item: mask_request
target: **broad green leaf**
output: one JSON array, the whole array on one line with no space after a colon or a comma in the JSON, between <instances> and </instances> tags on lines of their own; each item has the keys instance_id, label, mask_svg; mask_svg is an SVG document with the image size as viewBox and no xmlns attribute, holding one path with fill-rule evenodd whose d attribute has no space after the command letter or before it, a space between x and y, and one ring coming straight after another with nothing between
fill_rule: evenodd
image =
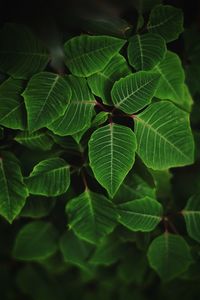
<instances>
[{"instance_id":1,"label":"broad green leaf","mask_svg":"<svg viewBox=\"0 0 200 300\"><path fill-rule=\"evenodd\" d=\"M200 242L200 195L198 194L197 194L190 197L185 208L183 209L182 213L184 217L186 224L188 235L193 239L199 242Z\"/></svg>"},{"instance_id":2,"label":"broad green leaf","mask_svg":"<svg viewBox=\"0 0 200 300\"><path fill-rule=\"evenodd\" d=\"M169 169L165 170L153 170L151 169L150 171L154 179L155 184L156 188L156 194L158 199L165 200L165 201L171 197L172 188L172 184L171 181L173 177L173 175Z\"/></svg>"},{"instance_id":3,"label":"broad green leaf","mask_svg":"<svg viewBox=\"0 0 200 300\"><path fill-rule=\"evenodd\" d=\"M26 112L24 102L22 97L21 96L22 91L23 93L24 85L24 81L11 78L8 78L7 80L3 82L0 86L0 124L6 127L13 129L25 129L26 125Z\"/></svg>"},{"instance_id":4,"label":"broad green leaf","mask_svg":"<svg viewBox=\"0 0 200 300\"><path fill-rule=\"evenodd\" d=\"M17 134L15 137L15 141L32 150L36 150L34 149L46 151L51 149L54 143L53 139L44 131L37 131L33 133L31 133L28 131L22 131L18 133Z\"/></svg>"},{"instance_id":5,"label":"broad green leaf","mask_svg":"<svg viewBox=\"0 0 200 300\"><path fill-rule=\"evenodd\" d=\"M56 199L54 198L50 198L39 196L30 196L26 201L26 202L20 213L20 217L37 218L41 218L47 216L51 212L55 205L56 201Z\"/></svg>"},{"instance_id":6,"label":"broad green leaf","mask_svg":"<svg viewBox=\"0 0 200 300\"><path fill-rule=\"evenodd\" d=\"M30 80L25 90L22 94L24 98L28 116L28 129L31 131L35 131L50 124L51 123L60 116L63 115L69 102L71 95L71 90L69 85L66 80L62 77L56 74L48 72L42 72L33 76Z\"/></svg>"},{"instance_id":7,"label":"broad green leaf","mask_svg":"<svg viewBox=\"0 0 200 300\"><path fill-rule=\"evenodd\" d=\"M76 133L72 135L73 139L75 140L77 144L80 144L80 142L84 135L88 130L91 126L89 125L82 130L78 132L76 132Z\"/></svg>"},{"instance_id":8,"label":"broad green leaf","mask_svg":"<svg viewBox=\"0 0 200 300\"><path fill-rule=\"evenodd\" d=\"M87 79L89 85L92 91L96 96L100 97L105 104L112 105L111 96L111 90L115 82L121 78L126 76L130 74L131 72L124 57L122 55L118 54L117 55L113 57L103 70L99 71L99 72L92 75Z\"/></svg>"},{"instance_id":9,"label":"broad green leaf","mask_svg":"<svg viewBox=\"0 0 200 300\"><path fill-rule=\"evenodd\" d=\"M28 193L27 189L24 184L19 163L15 156L9 152L1 152L0 155L0 214L10 223L12 223L14 219L18 216L21 210L25 203Z\"/></svg>"},{"instance_id":10,"label":"broad green leaf","mask_svg":"<svg viewBox=\"0 0 200 300\"><path fill-rule=\"evenodd\" d=\"M162 61L166 53L166 46L165 41L160 35L152 33L145 33L147 34L140 35L138 34L130 38L128 48L128 58L130 65L136 69L137 70L150 70L154 68L160 61Z\"/></svg>"},{"instance_id":11,"label":"broad green leaf","mask_svg":"<svg viewBox=\"0 0 200 300\"><path fill-rule=\"evenodd\" d=\"M151 32L159 34L167 41L165 42L170 42L177 39L184 29L183 26L183 14L181 10L172 6L168 5L157 5L157 6L153 8L150 15L148 25L148 30Z\"/></svg>"},{"instance_id":12,"label":"broad green leaf","mask_svg":"<svg viewBox=\"0 0 200 300\"><path fill-rule=\"evenodd\" d=\"M193 107L192 107L194 103L192 96L188 87L185 83L184 85L184 90L183 103L182 101L181 105L186 111L190 113L192 111Z\"/></svg>"},{"instance_id":13,"label":"broad green leaf","mask_svg":"<svg viewBox=\"0 0 200 300\"><path fill-rule=\"evenodd\" d=\"M113 197L119 188L123 181L126 176L132 167L135 161L136 141L135 135L131 129L127 127L115 124L109 124L98 129L93 133L89 141L89 155L90 165L98 182L106 189L111 197Z\"/></svg>"},{"instance_id":14,"label":"broad green leaf","mask_svg":"<svg viewBox=\"0 0 200 300\"><path fill-rule=\"evenodd\" d=\"M102 238L104 236L112 232L116 224L117 219L118 215L112 202L108 200L105 196L92 192L86 189L86 191L77 197L73 199L67 204L66 208L69 218L69 225L80 238L92 243L98 243Z\"/></svg>"},{"instance_id":15,"label":"broad green leaf","mask_svg":"<svg viewBox=\"0 0 200 300\"><path fill-rule=\"evenodd\" d=\"M50 158L42 161L35 166L29 176L24 180L31 194L47 196L57 196L62 194L66 192L68 188L70 183L70 179L69 166L63 159L54 157L56 158Z\"/></svg>"},{"instance_id":16,"label":"broad green leaf","mask_svg":"<svg viewBox=\"0 0 200 300\"><path fill-rule=\"evenodd\" d=\"M69 84L72 91L72 95L69 104L66 109L64 115L61 116L52 123L48 125L48 128L54 132L54 133L62 136L71 135L83 130L89 126L94 112L94 107L96 102L95 98L89 89L87 85L87 81L83 78L79 78L69 75L66 79Z\"/></svg>"},{"instance_id":17,"label":"broad green leaf","mask_svg":"<svg viewBox=\"0 0 200 300\"><path fill-rule=\"evenodd\" d=\"M136 113L150 103L154 95L159 82L160 75L155 72L145 71L140 71L133 74L127 76L121 79L115 83L113 87L111 92L112 100L116 108L120 109L124 112L129 114Z\"/></svg>"},{"instance_id":18,"label":"broad green leaf","mask_svg":"<svg viewBox=\"0 0 200 300\"><path fill-rule=\"evenodd\" d=\"M163 281L168 281L173 279L181 274L187 270L192 261L192 257L191 256L189 247L185 241L181 236L172 234L166 232L153 240L148 250L148 258L150 266L157 272Z\"/></svg>"},{"instance_id":19,"label":"broad green leaf","mask_svg":"<svg viewBox=\"0 0 200 300\"><path fill-rule=\"evenodd\" d=\"M181 61L177 54L176 54L172 52L168 51L163 61L162 61L155 67L154 71L157 71L160 75L160 79L157 90L156 89L155 95L157 98L166 100L170 100L181 106L184 106L184 89L185 87L184 82L185 78L184 71L181 64Z\"/></svg>"},{"instance_id":20,"label":"broad green leaf","mask_svg":"<svg viewBox=\"0 0 200 300\"><path fill-rule=\"evenodd\" d=\"M21 79L25 79L40 71L44 70L50 58L50 57L46 49L40 40L26 27L22 25L16 24L6 23L0 33L0 69L15 78Z\"/></svg>"},{"instance_id":21,"label":"broad green leaf","mask_svg":"<svg viewBox=\"0 0 200 300\"><path fill-rule=\"evenodd\" d=\"M57 243L58 235L57 231L51 223L42 221L35 221L29 223L23 227L21 229L18 233L16 238L15 243L13 250L13 254L14 258L22 260L38 260L45 259L55 253L58 247Z\"/></svg>"},{"instance_id":22,"label":"broad green leaf","mask_svg":"<svg viewBox=\"0 0 200 300\"><path fill-rule=\"evenodd\" d=\"M91 126L93 127L97 127L101 125L106 122L109 116L109 113L107 112L102 111L96 115L93 120Z\"/></svg>"},{"instance_id":23,"label":"broad green leaf","mask_svg":"<svg viewBox=\"0 0 200 300\"><path fill-rule=\"evenodd\" d=\"M98 36L80 35L82 36L75 37L66 42L64 46L64 51L66 56L65 58L65 62L67 66L73 75L83 77L87 77L102 70L112 58L114 56L118 53L125 43L125 40L109 36Z\"/></svg>"},{"instance_id":24,"label":"broad green leaf","mask_svg":"<svg viewBox=\"0 0 200 300\"><path fill-rule=\"evenodd\" d=\"M163 210L161 204L155 200L148 197L143 198L126 202L118 205L117 208L120 217L119 220L120 223L129 229L133 231L137 231L148 232L154 230L157 225L158 225L162 218Z\"/></svg>"},{"instance_id":25,"label":"broad green leaf","mask_svg":"<svg viewBox=\"0 0 200 300\"><path fill-rule=\"evenodd\" d=\"M163 170L168 168L188 165L193 163L194 157L194 143L189 122L189 115L175 106L174 104L166 101L158 102L151 105L141 113L134 118L135 126L135 132L138 145L137 152L147 167L157 170Z\"/></svg>"}]
</instances>

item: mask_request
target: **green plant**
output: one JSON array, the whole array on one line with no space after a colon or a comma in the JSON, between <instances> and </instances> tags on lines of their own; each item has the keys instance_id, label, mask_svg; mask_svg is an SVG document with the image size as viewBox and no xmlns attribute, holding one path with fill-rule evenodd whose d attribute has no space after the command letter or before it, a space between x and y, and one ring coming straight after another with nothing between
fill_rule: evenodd
<instances>
[{"instance_id":1,"label":"green plant","mask_svg":"<svg viewBox=\"0 0 200 300\"><path fill-rule=\"evenodd\" d=\"M16 234L12 253L14 259L28 262L18 271L17 282L23 293L29 295L34 299L65 299L64 295L75 291L72 283L66 290L62 284L74 264L80 271L80 286L103 277L102 283L90 298L103 299L101 290L105 289L107 299L111 299L113 290L110 286L115 286L120 282L125 282L125 289L119 290L118 299L127 299L131 293L129 289L130 284L134 284L134 299L143 299L142 286L152 287L157 273L166 286L175 280L187 279L199 263L200 219L200 198L198 189L190 191L187 203L177 201L179 192L173 192L170 186L171 178L178 168L198 163L190 122L193 100L189 90L195 95L199 93L199 85L193 82L190 75L199 60L199 51L189 51L193 64L185 67L177 54L167 49L168 43L176 40L183 31L183 15L180 9L167 5L158 4L153 9L146 0L144 7L136 1L138 16L137 26L125 36L83 34L69 39L64 44L66 72L61 74L51 69L51 55L39 39L25 26L7 23L0 32L0 70L4 75L0 87L0 131L2 143L0 147L0 210L2 227L7 226L3 218L8 221ZM116 268L117 275L106 286L106 271L110 265ZM37 279L41 291L33 291L29 283ZM49 274L62 277L61 282L56 284ZM143 16L152 8L147 20ZM188 89L186 83L184 66L187 74ZM187 46L187 31L185 37Z\"/></svg>"}]
</instances>

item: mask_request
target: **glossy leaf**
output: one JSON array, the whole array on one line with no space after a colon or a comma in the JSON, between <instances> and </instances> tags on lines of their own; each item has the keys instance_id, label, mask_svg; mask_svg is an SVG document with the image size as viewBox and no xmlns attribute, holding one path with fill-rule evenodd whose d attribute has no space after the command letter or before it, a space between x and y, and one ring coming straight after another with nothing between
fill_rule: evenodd
<instances>
[{"instance_id":1,"label":"glossy leaf","mask_svg":"<svg viewBox=\"0 0 200 300\"><path fill-rule=\"evenodd\" d=\"M39 150L46 151L51 149L54 143L53 139L44 131L38 131L31 133L28 131L21 131L15 136L15 140L19 143L28 148L32 150L36 150L35 149Z\"/></svg>"}]
</instances>

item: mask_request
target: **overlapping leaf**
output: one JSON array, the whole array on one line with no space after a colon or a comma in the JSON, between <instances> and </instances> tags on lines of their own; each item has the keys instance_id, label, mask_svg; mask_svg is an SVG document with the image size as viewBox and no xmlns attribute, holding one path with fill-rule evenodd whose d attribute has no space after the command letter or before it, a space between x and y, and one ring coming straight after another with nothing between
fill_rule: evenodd
<instances>
[{"instance_id":1,"label":"overlapping leaf","mask_svg":"<svg viewBox=\"0 0 200 300\"><path fill-rule=\"evenodd\" d=\"M56 202L56 198L51 197L51 198L44 197L40 196L36 196L30 195L32 196L28 197L24 206L20 213L20 217L24 217L35 218L41 218L47 216L51 212L54 207Z\"/></svg>"},{"instance_id":2,"label":"overlapping leaf","mask_svg":"<svg viewBox=\"0 0 200 300\"><path fill-rule=\"evenodd\" d=\"M54 143L53 139L44 131L38 131L31 133L28 131L21 131L15 136L15 140L19 143L32 150L36 150L35 149L46 151L51 149Z\"/></svg>"}]
</instances>

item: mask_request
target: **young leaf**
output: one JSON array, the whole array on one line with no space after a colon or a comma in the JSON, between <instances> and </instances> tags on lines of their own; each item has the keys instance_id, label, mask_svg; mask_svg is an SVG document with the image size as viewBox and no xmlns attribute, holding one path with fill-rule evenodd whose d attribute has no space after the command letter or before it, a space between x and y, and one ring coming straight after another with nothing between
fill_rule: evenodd
<instances>
[{"instance_id":1,"label":"young leaf","mask_svg":"<svg viewBox=\"0 0 200 300\"><path fill-rule=\"evenodd\" d=\"M69 225L80 238L92 243L99 243L102 237L112 232L116 224L118 215L112 202L108 200L105 196L92 192L87 189L84 193L73 199L67 204L66 208L69 218Z\"/></svg>"},{"instance_id":2,"label":"young leaf","mask_svg":"<svg viewBox=\"0 0 200 300\"><path fill-rule=\"evenodd\" d=\"M139 71L139 72L129 75L125 77L116 82L113 87L111 92L112 100L116 108L120 109L126 113L130 114L138 112L140 110L150 103L154 95L159 82L160 75L155 72L145 71Z\"/></svg>"},{"instance_id":3,"label":"young leaf","mask_svg":"<svg viewBox=\"0 0 200 300\"><path fill-rule=\"evenodd\" d=\"M165 41L160 35L152 33L145 33L147 34L140 35L138 34L134 36L129 40L128 51L128 58L130 65L134 67L137 70L150 70L154 67L161 61L162 61L166 53L166 46Z\"/></svg>"},{"instance_id":4,"label":"young leaf","mask_svg":"<svg viewBox=\"0 0 200 300\"><path fill-rule=\"evenodd\" d=\"M99 71L99 72L92 75L87 79L89 85L92 91L96 96L100 97L105 104L112 105L111 96L111 90L114 83L121 78L126 76L130 74L131 72L124 57L122 55L118 54L117 55L113 57L103 70Z\"/></svg>"},{"instance_id":5,"label":"young leaf","mask_svg":"<svg viewBox=\"0 0 200 300\"><path fill-rule=\"evenodd\" d=\"M154 70L158 72L160 75L160 80L158 86L158 87L155 93L155 97L158 97L159 99L170 100L180 105L180 106L184 106L184 89L185 87L184 82L185 78L184 71L182 67L181 62L179 58L175 53L168 51L163 61L162 61L156 66Z\"/></svg>"},{"instance_id":6,"label":"young leaf","mask_svg":"<svg viewBox=\"0 0 200 300\"><path fill-rule=\"evenodd\" d=\"M47 196L57 196L62 194L66 192L69 186L70 182L70 178L69 167L67 163L63 159L59 158L50 158L42 161L34 167L33 171L30 173L29 177L25 178L25 182L31 194Z\"/></svg>"},{"instance_id":7,"label":"young leaf","mask_svg":"<svg viewBox=\"0 0 200 300\"><path fill-rule=\"evenodd\" d=\"M15 140L19 143L28 148L32 150L39 150L46 151L51 149L54 143L53 139L44 131L37 131L33 133L31 133L28 131L22 131L24 132L20 132L15 136Z\"/></svg>"},{"instance_id":8,"label":"young leaf","mask_svg":"<svg viewBox=\"0 0 200 300\"><path fill-rule=\"evenodd\" d=\"M150 266L157 272L163 281L168 281L178 276L187 270L192 261L192 257L191 256L189 247L185 241L181 236L172 234L167 232L154 239L150 246L148 250L148 258Z\"/></svg>"},{"instance_id":9,"label":"young leaf","mask_svg":"<svg viewBox=\"0 0 200 300\"><path fill-rule=\"evenodd\" d=\"M120 216L119 221L120 223L129 229L133 231L137 231L148 232L154 230L155 228L161 220L163 211L161 204L157 201L148 197L145 197L141 199L134 200L120 204L117 207L118 212Z\"/></svg>"},{"instance_id":10,"label":"young leaf","mask_svg":"<svg viewBox=\"0 0 200 300\"><path fill-rule=\"evenodd\" d=\"M158 5L152 9L149 20L148 25L148 30L151 32L159 34L167 41L165 42L170 42L177 39L184 29L183 26L183 15L181 10L172 6L168 5Z\"/></svg>"},{"instance_id":11,"label":"young leaf","mask_svg":"<svg viewBox=\"0 0 200 300\"><path fill-rule=\"evenodd\" d=\"M185 112L181 110L171 103L166 101L158 102L151 105L141 113L134 118L135 124L135 132L138 144L137 152L147 167L157 170L162 170L164 169L192 164L194 159L194 144L189 122L189 115Z\"/></svg>"},{"instance_id":12,"label":"young leaf","mask_svg":"<svg viewBox=\"0 0 200 300\"><path fill-rule=\"evenodd\" d=\"M19 232L16 238L13 253L14 258L22 260L38 260L45 259L52 255L56 252L57 248L57 243L58 235L57 231L52 224L47 222L41 221L35 221L29 223L23 227Z\"/></svg>"},{"instance_id":13,"label":"young leaf","mask_svg":"<svg viewBox=\"0 0 200 300\"><path fill-rule=\"evenodd\" d=\"M18 160L16 158L12 153L8 152L1 152L0 157L0 214L7 219L9 223L12 223L15 218L17 217L25 203L28 193L27 189L24 184L22 175Z\"/></svg>"},{"instance_id":14,"label":"young leaf","mask_svg":"<svg viewBox=\"0 0 200 300\"><path fill-rule=\"evenodd\" d=\"M0 33L0 69L15 78L22 79L28 78L34 74L43 70L46 66L49 60L49 55L47 50L41 42L28 28L23 25L7 23L3 28Z\"/></svg>"},{"instance_id":15,"label":"young leaf","mask_svg":"<svg viewBox=\"0 0 200 300\"><path fill-rule=\"evenodd\" d=\"M111 197L113 197L122 183L124 179L134 164L136 147L136 140L135 135L132 130L124 126L113 124L109 124L98 129L93 133L90 139L89 144L89 155L90 165L98 182L106 189Z\"/></svg>"},{"instance_id":16,"label":"young leaf","mask_svg":"<svg viewBox=\"0 0 200 300\"><path fill-rule=\"evenodd\" d=\"M48 72L42 72L33 76L30 80L25 90L22 94L24 98L28 116L28 129L31 131L35 131L50 124L51 123L60 116L64 114L65 111L71 97L71 90L69 85L66 80L62 77L56 74Z\"/></svg>"},{"instance_id":17,"label":"young leaf","mask_svg":"<svg viewBox=\"0 0 200 300\"><path fill-rule=\"evenodd\" d=\"M69 104L66 109L64 115L55 120L54 122L48 125L48 128L54 132L54 133L62 136L71 135L83 130L90 125L91 119L94 112L95 98L88 88L86 79L82 78L78 78L71 75L65 78L69 84L72 91L72 95Z\"/></svg>"},{"instance_id":18,"label":"young leaf","mask_svg":"<svg viewBox=\"0 0 200 300\"><path fill-rule=\"evenodd\" d=\"M186 206L182 212L183 215L185 220L188 234L190 237L198 242L200 242L200 198L199 194L196 194L189 198L189 199Z\"/></svg>"},{"instance_id":19,"label":"young leaf","mask_svg":"<svg viewBox=\"0 0 200 300\"><path fill-rule=\"evenodd\" d=\"M22 91L23 93L24 85L24 81L11 78L8 78L7 80L3 82L0 86L0 103L1 101L0 110L0 124L6 127L13 129L25 129L26 125L26 112L24 102L22 97L21 96Z\"/></svg>"},{"instance_id":20,"label":"young leaf","mask_svg":"<svg viewBox=\"0 0 200 300\"><path fill-rule=\"evenodd\" d=\"M125 43L125 40L109 36L98 36L80 35L82 36L75 37L66 42L64 46L64 51L66 56L65 61L67 66L70 70L73 75L83 77L87 77L104 69L107 64L112 58L114 56L118 53Z\"/></svg>"}]
</instances>

